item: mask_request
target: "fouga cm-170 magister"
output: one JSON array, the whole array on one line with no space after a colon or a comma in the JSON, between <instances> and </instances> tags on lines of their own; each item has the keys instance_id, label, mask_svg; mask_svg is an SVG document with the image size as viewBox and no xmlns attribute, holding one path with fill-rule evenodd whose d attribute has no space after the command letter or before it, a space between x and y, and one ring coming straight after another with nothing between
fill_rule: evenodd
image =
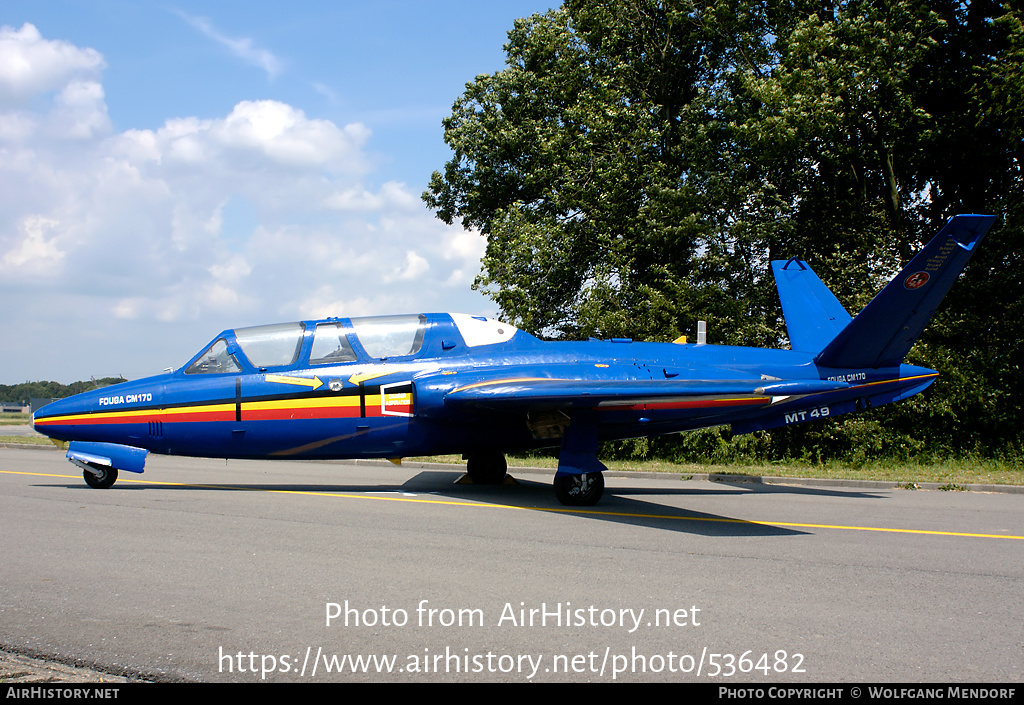
<instances>
[{"instance_id":1,"label":"fouga cm-170 magister","mask_svg":"<svg viewBox=\"0 0 1024 705\"><path fill-rule=\"evenodd\" d=\"M939 373L902 361L996 217L964 214L949 220L935 238L854 318L804 262L797 259L772 263L792 349L786 350L676 343L640 343L626 339L544 342L503 322L462 314L434 314L330 319L226 330L179 370L84 393L51 403L34 413L34 428L58 441L70 441L66 457L83 469L86 482L97 489L111 487L120 471L142 473L147 453L250 459L332 459L389 458L459 453L467 459L467 474L476 483L498 483L506 476L505 452L560 445L555 487L559 501L569 505L594 505L603 493L605 468L596 457L599 441L665 434L728 423L739 434L834 416L906 399L930 386Z\"/></svg>"}]
</instances>

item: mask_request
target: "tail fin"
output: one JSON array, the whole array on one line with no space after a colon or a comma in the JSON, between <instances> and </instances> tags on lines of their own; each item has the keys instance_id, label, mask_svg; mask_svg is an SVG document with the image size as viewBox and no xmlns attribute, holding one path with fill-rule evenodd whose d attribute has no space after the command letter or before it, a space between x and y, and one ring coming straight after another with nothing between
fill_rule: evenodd
<instances>
[{"instance_id":1,"label":"tail fin","mask_svg":"<svg viewBox=\"0 0 1024 705\"><path fill-rule=\"evenodd\" d=\"M997 218L987 215L959 215L950 219L942 229L880 293L821 350L814 360L817 365L834 368L878 368L896 366L902 362L973 253L977 245Z\"/></svg>"},{"instance_id":2,"label":"tail fin","mask_svg":"<svg viewBox=\"0 0 1024 705\"><path fill-rule=\"evenodd\" d=\"M792 349L809 352L819 352L842 331L845 326L852 320L850 315L832 293L805 262L794 258L787 261L773 261L772 266Z\"/></svg>"}]
</instances>

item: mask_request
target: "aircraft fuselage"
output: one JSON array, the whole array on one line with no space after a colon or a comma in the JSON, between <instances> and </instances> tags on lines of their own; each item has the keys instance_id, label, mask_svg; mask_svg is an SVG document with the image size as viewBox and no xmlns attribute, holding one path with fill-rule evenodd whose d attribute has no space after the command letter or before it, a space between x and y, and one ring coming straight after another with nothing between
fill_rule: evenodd
<instances>
[{"instance_id":1,"label":"aircraft fuselage","mask_svg":"<svg viewBox=\"0 0 1024 705\"><path fill-rule=\"evenodd\" d=\"M623 341L543 342L519 330L508 340L469 349L449 314L427 314L420 354L392 359L361 359L335 365L309 367L309 350L318 321L304 321L300 353L295 364L257 369L242 355L235 355L241 369L226 373L186 374L189 364L174 372L108 387L47 405L35 418L36 428L56 439L127 444L161 454L237 458L382 458L474 452L485 448L505 452L559 444L559 412L569 415L602 389L579 386L578 398L491 405L485 397L461 404L445 403L448 394L478 384L506 389L543 380L588 381L594 383L720 381L702 395L697 388L658 400L601 397L596 406L600 441L654 435L728 423L750 430L819 419L886 402L931 383L936 372L906 365L882 370L837 370L817 368L810 353L723 346ZM836 381L835 389L787 394L783 388L771 393L772 380ZM232 330L217 337L237 348Z\"/></svg>"}]
</instances>

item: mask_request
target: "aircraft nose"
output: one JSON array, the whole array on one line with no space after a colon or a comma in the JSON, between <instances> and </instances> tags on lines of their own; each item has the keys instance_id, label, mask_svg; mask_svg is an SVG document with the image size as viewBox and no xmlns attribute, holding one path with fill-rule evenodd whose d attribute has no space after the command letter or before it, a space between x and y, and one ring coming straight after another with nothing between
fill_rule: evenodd
<instances>
[{"instance_id":1,"label":"aircraft nose","mask_svg":"<svg viewBox=\"0 0 1024 705\"><path fill-rule=\"evenodd\" d=\"M69 398L52 401L34 412L30 418L30 422L34 430L48 436L52 436L53 425L47 423L47 419L60 415L69 409Z\"/></svg>"}]
</instances>

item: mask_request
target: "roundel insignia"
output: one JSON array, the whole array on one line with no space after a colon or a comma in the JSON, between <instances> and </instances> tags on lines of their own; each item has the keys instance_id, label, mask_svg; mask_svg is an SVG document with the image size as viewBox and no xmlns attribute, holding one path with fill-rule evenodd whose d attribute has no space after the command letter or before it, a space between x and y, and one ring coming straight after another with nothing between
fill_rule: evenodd
<instances>
[{"instance_id":1,"label":"roundel insignia","mask_svg":"<svg viewBox=\"0 0 1024 705\"><path fill-rule=\"evenodd\" d=\"M914 290L926 284L930 280L930 276L927 272L921 271L910 275L905 280L904 287L909 290Z\"/></svg>"}]
</instances>

